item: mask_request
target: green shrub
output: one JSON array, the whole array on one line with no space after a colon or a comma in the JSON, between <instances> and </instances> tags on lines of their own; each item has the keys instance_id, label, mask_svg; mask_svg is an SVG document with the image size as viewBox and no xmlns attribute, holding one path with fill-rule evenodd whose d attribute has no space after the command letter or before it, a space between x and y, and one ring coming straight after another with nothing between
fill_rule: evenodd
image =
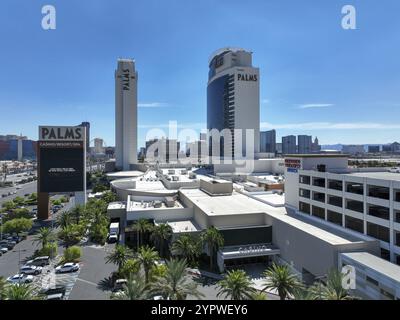
<instances>
[{"instance_id":1,"label":"green shrub","mask_svg":"<svg viewBox=\"0 0 400 320\"><path fill-rule=\"evenodd\" d=\"M82 251L80 247L76 246L73 246L66 249L65 249L63 257L63 261L66 262L79 262L80 259L82 255Z\"/></svg>"},{"instance_id":2,"label":"green shrub","mask_svg":"<svg viewBox=\"0 0 400 320\"><path fill-rule=\"evenodd\" d=\"M53 258L57 256L58 251L58 247L56 242L52 242L54 243L49 243L44 246L41 250L38 250L36 256L48 256L51 258Z\"/></svg>"}]
</instances>

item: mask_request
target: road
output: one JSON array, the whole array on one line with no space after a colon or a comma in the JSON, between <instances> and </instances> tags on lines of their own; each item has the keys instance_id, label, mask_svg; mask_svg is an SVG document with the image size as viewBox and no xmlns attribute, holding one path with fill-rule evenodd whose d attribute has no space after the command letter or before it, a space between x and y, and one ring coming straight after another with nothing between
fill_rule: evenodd
<instances>
[{"instance_id":1,"label":"road","mask_svg":"<svg viewBox=\"0 0 400 320\"><path fill-rule=\"evenodd\" d=\"M37 183L36 181L32 181L23 185L18 186L22 188L21 189L17 189L17 187L10 187L0 188L0 205L4 202L9 201L13 199L17 196L25 197L24 196L25 194L29 194L35 192L37 192ZM8 194L8 192L13 192L16 191L16 193L6 197L1 197L2 194Z\"/></svg>"}]
</instances>

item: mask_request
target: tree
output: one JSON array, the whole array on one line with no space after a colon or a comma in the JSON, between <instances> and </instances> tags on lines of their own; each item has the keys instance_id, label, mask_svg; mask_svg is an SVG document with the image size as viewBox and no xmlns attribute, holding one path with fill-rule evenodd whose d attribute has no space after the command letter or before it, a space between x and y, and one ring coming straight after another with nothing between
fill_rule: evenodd
<instances>
[{"instance_id":1,"label":"tree","mask_svg":"<svg viewBox=\"0 0 400 320\"><path fill-rule=\"evenodd\" d=\"M72 224L72 217L69 211L65 212L63 212L57 217L57 221L58 225L62 228L66 227L71 224Z\"/></svg>"},{"instance_id":2,"label":"tree","mask_svg":"<svg viewBox=\"0 0 400 320\"><path fill-rule=\"evenodd\" d=\"M14 198L13 201L16 205L17 206L23 206L25 203L25 201L23 197L18 196Z\"/></svg>"},{"instance_id":3,"label":"tree","mask_svg":"<svg viewBox=\"0 0 400 320\"><path fill-rule=\"evenodd\" d=\"M4 278L2 277L0 277L0 300L4 300L6 295L5 294L8 284Z\"/></svg>"},{"instance_id":4,"label":"tree","mask_svg":"<svg viewBox=\"0 0 400 320\"><path fill-rule=\"evenodd\" d=\"M83 228L82 226L73 224L71 224L64 227L59 231L58 236L64 243L67 248L72 245L76 244L80 242L82 238Z\"/></svg>"},{"instance_id":5,"label":"tree","mask_svg":"<svg viewBox=\"0 0 400 320\"><path fill-rule=\"evenodd\" d=\"M314 284L310 290L315 298L313 299L330 300L352 300L356 297L352 297L347 289L344 289L342 284L343 278L343 274L339 270L335 269L331 269L328 274L326 284L322 284L320 281L318 284Z\"/></svg>"},{"instance_id":6,"label":"tree","mask_svg":"<svg viewBox=\"0 0 400 320\"><path fill-rule=\"evenodd\" d=\"M129 248L123 245L116 245L114 251L110 253L110 254L106 256L106 263L112 263L117 265L118 267L118 271L119 273L126 263L132 256L132 254Z\"/></svg>"},{"instance_id":7,"label":"tree","mask_svg":"<svg viewBox=\"0 0 400 320\"><path fill-rule=\"evenodd\" d=\"M112 299L123 300L146 300L148 297L148 292L146 283L144 280L142 275L138 274L130 274L125 285L123 290L111 296Z\"/></svg>"},{"instance_id":8,"label":"tree","mask_svg":"<svg viewBox=\"0 0 400 320\"><path fill-rule=\"evenodd\" d=\"M130 275L139 273L140 268L140 264L138 260L136 259L128 258L130 259L127 259L125 263L124 263L119 271L119 277L123 278L128 279Z\"/></svg>"},{"instance_id":9,"label":"tree","mask_svg":"<svg viewBox=\"0 0 400 320\"><path fill-rule=\"evenodd\" d=\"M293 295L296 289L301 288L302 284L294 274L290 270L288 266L284 265L278 265L274 263L270 268L266 270L263 274L266 278L264 291L269 289L276 290L281 300L285 300L288 296Z\"/></svg>"},{"instance_id":10,"label":"tree","mask_svg":"<svg viewBox=\"0 0 400 320\"><path fill-rule=\"evenodd\" d=\"M137 231L138 235L138 240L139 246L142 246L144 242L144 235L151 230L152 230L152 224L147 221L149 220L144 219L140 219L134 224L133 228Z\"/></svg>"},{"instance_id":11,"label":"tree","mask_svg":"<svg viewBox=\"0 0 400 320\"><path fill-rule=\"evenodd\" d=\"M159 258L157 251L156 251L152 248L148 246L144 246L140 247L137 253L137 257L136 257L140 264L143 268L145 275L145 282L148 283L149 277L149 273L151 269L156 263L156 262Z\"/></svg>"},{"instance_id":12,"label":"tree","mask_svg":"<svg viewBox=\"0 0 400 320\"><path fill-rule=\"evenodd\" d=\"M12 200L11 201L7 201L2 204L2 208L3 208L7 211L9 211L16 208L17 206Z\"/></svg>"},{"instance_id":13,"label":"tree","mask_svg":"<svg viewBox=\"0 0 400 320\"><path fill-rule=\"evenodd\" d=\"M76 246L72 246L70 247L65 249L63 256L63 261L64 263L69 262L79 262L80 259L82 255L82 251L80 247Z\"/></svg>"},{"instance_id":14,"label":"tree","mask_svg":"<svg viewBox=\"0 0 400 320\"><path fill-rule=\"evenodd\" d=\"M212 272L213 268L213 263L215 256L216 253L219 249L219 247L222 247L224 243L224 239L222 235L216 228L212 226L202 232L201 237L202 243L206 245L207 246L210 258L210 269Z\"/></svg>"},{"instance_id":15,"label":"tree","mask_svg":"<svg viewBox=\"0 0 400 320\"><path fill-rule=\"evenodd\" d=\"M33 286L30 284L14 284L16 285L11 285L6 287L5 293L5 300L36 300L40 298L35 295Z\"/></svg>"},{"instance_id":16,"label":"tree","mask_svg":"<svg viewBox=\"0 0 400 320\"><path fill-rule=\"evenodd\" d=\"M94 193L107 191L109 188L107 186L100 183L96 183L92 189L93 194Z\"/></svg>"},{"instance_id":17,"label":"tree","mask_svg":"<svg viewBox=\"0 0 400 320\"><path fill-rule=\"evenodd\" d=\"M101 197L101 199L107 203L109 203L114 202L118 200L118 198L116 194L110 190L106 191L105 191Z\"/></svg>"},{"instance_id":18,"label":"tree","mask_svg":"<svg viewBox=\"0 0 400 320\"><path fill-rule=\"evenodd\" d=\"M176 256L178 256L187 260L190 266L196 266L196 259L200 256L201 250L200 246L200 242L195 239L194 237L189 234L183 234L178 237L173 243L171 253Z\"/></svg>"},{"instance_id":19,"label":"tree","mask_svg":"<svg viewBox=\"0 0 400 320\"><path fill-rule=\"evenodd\" d=\"M42 245L41 246L43 249L50 241L54 240L54 234L52 229L44 227L41 227L38 231L35 237L34 242Z\"/></svg>"},{"instance_id":20,"label":"tree","mask_svg":"<svg viewBox=\"0 0 400 320\"><path fill-rule=\"evenodd\" d=\"M23 218L30 219L31 217L27 208L15 208L17 209L13 209L7 216L7 221L10 220L14 219Z\"/></svg>"},{"instance_id":21,"label":"tree","mask_svg":"<svg viewBox=\"0 0 400 320\"><path fill-rule=\"evenodd\" d=\"M29 231L32 227L32 220L24 218L17 218L19 219L15 219L5 222L3 226L3 232L8 233L16 233L18 237L21 232Z\"/></svg>"},{"instance_id":22,"label":"tree","mask_svg":"<svg viewBox=\"0 0 400 320\"><path fill-rule=\"evenodd\" d=\"M231 300L238 300L251 299L252 295L254 294L255 290L252 286L251 280L243 270L234 270L232 271L228 271L223 280L220 280L218 283L219 291L216 297L224 296L225 298L230 297Z\"/></svg>"},{"instance_id":23,"label":"tree","mask_svg":"<svg viewBox=\"0 0 400 320\"><path fill-rule=\"evenodd\" d=\"M164 297L173 300L185 300L189 294L199 299L205 296L202 293L198 291L196 283L192 280L187 271L188 266L186 260L175 259L171 259L166 262L166 268L165 275L161 277L157 277L155 281L152 286L152 293L160 294Z\"/></svg>"},{"instance_id":24,"label":"tree","mask_svg":"<svg viewBox=\"0 0 400 320\"><path fill-rule=\"evenodd\" d=\"M252 294L251 295L251 300L268 300L268 299L267 295L264 292L256 291Z\"/></svg>"},{"instance_id":25,"label":"tree","mask_svg":"<svg viewBox=\"0 0 400 320\"><path fill-rule=\"evenodd\" d=\"M159 252L161 257L165 257L166 256L165 251L166 246L171 238L172 236L172 230L171 226L165 223L163 223L154 227L152 231L151 238Z\"/></svg>"},{"instance_id":26,"label":"tree","mask_svg":"<svg viewBox=\"0 0 400 320\"><path fill-rule=\"evenodd\" d=\"M81 205L77 205L69 211L70 216L74 219L76 224L79 224L82 217L84 213L85 207Z\"/></svg>"}]
</instances>

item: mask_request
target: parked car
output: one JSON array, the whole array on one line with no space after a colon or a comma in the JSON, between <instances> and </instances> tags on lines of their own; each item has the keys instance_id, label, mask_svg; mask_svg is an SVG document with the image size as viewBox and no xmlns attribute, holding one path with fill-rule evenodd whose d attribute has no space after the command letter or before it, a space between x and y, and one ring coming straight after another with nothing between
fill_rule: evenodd
<instances>
[{"instance_id":1,"label":"parked car","mask_svg":"<svg viewBox=\"0 0 400 320\"><path fill-rule=\"evenodd\" d=\"M39 266L29 265L25 265L20 268L20 273L23 274L30 274L37 275L41 273L43 268Z\"/></svg>"},{"instance_id":2,"label":"parked car","mask_svg":"<svg viewBox=\"0 0 400 320\"><path fill-rule=\"evenodd\" d=\"M66 291L66 287L64 286L58 286L54 288L51 288L41 291L41 294L46 296L46 300L63 300L65 296Z\"/></svg>"},{"instance_id":3,"label":"parked car","mask_svg":"<svg viewBox=\"0 0 400 320\"><path fill-rule=\"evenodd\" d=\"M21 274L17 274L15 275L7 278L7 280L8 282L14 284L26 283L30 283L33 282L33 276L29 275Z\"/></svg>"},{"instance_id":4,"label":"parked car","mask_svg":"<svg viewBox=\"0 0 400 320\"><path fill-rule=\"evenodd\" d=\"M0 253L1 251L3 255L4 254L8 252L8 248L5 247L1 247L0 249Z\"/></svg>"},{"instance_id":5,"label":"parked car","mask_svg":"<svg viewBox=\"0 0 400 320\"><path fill-rule=\"evenodd\" d=\"M29 260L27 263L27 265L30 265L43 267L50 264L50 257L48 256L39 256L41 257L37 257L32 260Z\"/></svg>"},{"instance_id":6,"label":"parked car","mask_svg":"<svg viewBox=\"0 0 400 320\"><path fill-rule=\"evenodd\" d=\"M55 272L58 273L64 273L75 272L79 270L79 264L75 263L66 263L62 265L55 268Z\"/></svg>"}]
</instances>

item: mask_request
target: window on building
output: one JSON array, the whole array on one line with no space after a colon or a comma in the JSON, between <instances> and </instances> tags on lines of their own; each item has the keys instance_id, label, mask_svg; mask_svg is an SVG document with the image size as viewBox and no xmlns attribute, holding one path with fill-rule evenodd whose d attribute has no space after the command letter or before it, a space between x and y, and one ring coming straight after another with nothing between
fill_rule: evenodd
<instances>
[{"instance_id":1,"label":"window on building","mask_svg":"<svg viewBox=\"0 0 400 320\"><path fill-rule=\"evenodd\" d=\"M368 215L374 216L382 219L389 220L390 218L390 210L389 208L376 205L373 205L369 204L368 207Z\"/></svg>"},{"instance_id":2,"label":"window on building","mask_svg":"<svg viewBox=\"0 0 400 320\"><path fill-rule=\"evenodd\" d=\"M366 276L366 281L375 286L379 287L379 282L376 280L368 276Z\"/></svg>"},{"instance_id":3,"label":"window on building","mask_svg":"<svg viewBox=\"0 0 400 320\"><path fill-rule=\"evenodd\" d=\"M395 296L391 293L381 288L380 291L381 294L387 298L391 300L395 300Z\"/></svg>"},{"instance_id":4,"label":"window on building","mask_svg":"<svg viewBox=\"0 0 400 320\"><path fill-rule=\"evenodd\" d=\"M399 202L400 202L400 190L394 190L394 201Z\"/></svg>"},{"instance_id":5,"label":"window on building","mask_svg":"<svg viewBox=\"0 0 400 320\"><path fill-rule=\"evenodd\" d=\"M328 203L331 205L339 207L341 207L342 209L343 205L343 201L342 197L332 196L333 195L328 195Z\"/></svg>"},{"instance_id":6,"label":"window on building","mask_svg":"<svg viewBox=\"0 0 400 320\"><path fill-rule=\"evenodd\" d=\"M400 211L396 210L394 212L394 218L395 222L400 223Z\"/></svg>"},{"instance_id":7,"label":"window on building","mask_svg":"<svg viewBox=\"0 0 400 320\"><path fill-rule=\"evenodd\" d=\"M310 199L311 195L310 190L303 189L299 189L299 196L302 197L309 199Z\"/></svg>"},{"instance_id":8,"label":"window on building","mask_svg":"<svg viewBox=\"0 0 400 320\"><path fill-rule=\"evenodd\" d=\"M321 219L324 219L325 221L325 209L322 208L317 206L312 206L312 215Z\"/></svg>"},{"instance_id":9,"label":"window on building","mask_svg":"<svg viewBox=\"0 0 400 320\"><path fill-rule=\"evenodd\" d=\"M313 177L313 185L316 186L320 187L325 188L325 178Z\"/></svg>"},{"instance_id":10,"label":"window on building","mask_svg":"<svg viewBox=\"0 0 400 320\"><path fill-rule=\"evenodd\" d=\"M367 222L367 233L368 235L380 240L387 242L391 241L390 240L390 233L389 228L384 227L373 223Z\"/></svg>"},{"instance_id":11,"label":"window on building","mask_svg":"<svg viewBox=\"0 0 400 320\"><path fill-rule=\"evenodd\" d=\"M342 226L342 214L329 210L327 212L327 219L328 221L338 225Z\"/></svg>"},{"instance_id":12,"label":"window on building","mask_svg":"<svg viewBox=\"0 0 400 320\"><path fill-rule=\"evenodd\" d=\"M328 180L328 188L331 189L342 191L343 189L343 182L339 180Z\"/></svg>"},{"instance_id":13,"label":"window on building","mask_svg":"<svg viewBox=\"0 0 400 320\"><path fill-rule=\"evenodd\" d=\"M299 181L301 184L305 184L309 185L311 184L311 180L310 176L300 175L299 177Z\"/></svg>"},{"instance_id":14,"label":"window on building","mask_svg":"<svg viewBox=\"0 0 400 320\"><path fill-rule=\"evenodd\" d=\"M347 192L356 194L363 195L364 193L364 188L363 184L359 183L351 182L346 182L346 190Z\"/></svg>"},{"instance_id":15,"label":"window on building","mask_svg":"<svg viewBox=\"0 0 400 320\"><path fill-rule=\"evenodd\" d=\"M394 231L394 237L395 245L400 246L400 232L398 231Z\"/></svg>"},{"instance_id":16,"label":"window on building","mask_svg":"<svg viewBox=\"0 0 400 320\"><path fill-rule=\"evenodd\" d=\"M347 199L346 202L346 208L350 210L362 213L364 212L364 206L363 202L358 201L354 200Z\"/></svg>"},{"instance_id":17,"label":"window on building","mask_svg":"<svg viewBox=\"0 0 400 320\"><path fill-rule=\"evenodd\" d=\"M400 265L400 255L395 255L395 261L397 265Z\"/></svg>"},{"instance_id":18,"label":"window on building","mask_svg":"<svg viewBox=\"0 0 400 320\"><path fill-rule=\"evenodd\" d=\"M310 204L302 202L299 202L299 210L304 213L310 214L311 210L310 209Z\"/></svg>"},{"instance_id":19,"label":"window on building","mask_svg":"<svg viewBox=\"0 0 400 320\"><path fill-rule=\"evenodd\" d=\"M345 216L345 227L354 231L356 231L360 233L363 233L364 231L363 220L362 220L348 216Z\"/></svg>"},{"instance_id":20,"label":"window on building","mask_svg":"<svg viewBox=\"0 0 400 320\"><path fill-rule=\"evenodd\" d=\"M390 198L390 188L386 187L376 186L372 185L368 185L368 195L371 197L387 200L391 199Z\"/></svg>"},{"instance_id":21,"label":"window on building","mask_svg":"<svg viewBox=\"0 0 400 320\"><path fill-rule=\"evenodd\" d=\"M381 258L385 260L390 261L390 251L383 248L381 248Z\"/></svg>"},{"instance_id":22,"label":"window on building","mask_svg":"<svg viewBox=\"0 0 400 320\"><path fill-rule=\"evenodd\" d=\"M325 194L323 193L317 192L313 192L313 200L320 202L325 203Z\"/></svg>"}]
</instances>

